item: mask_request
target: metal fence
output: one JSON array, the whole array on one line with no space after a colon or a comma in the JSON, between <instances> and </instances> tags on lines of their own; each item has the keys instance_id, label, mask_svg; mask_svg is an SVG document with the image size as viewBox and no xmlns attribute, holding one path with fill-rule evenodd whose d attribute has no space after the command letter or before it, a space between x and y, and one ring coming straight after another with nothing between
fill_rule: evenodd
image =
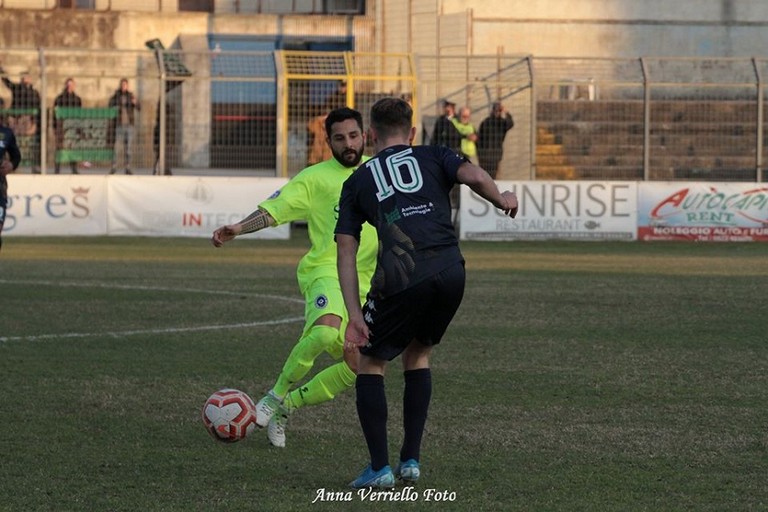
<instances>
[{"instance_id":1,"label":"metal fence","mask_svg":"<svg viewBox=\"0 0 768 512\"><path fill-rule=\"evenodd\" d=\"M422 143L432 143L435 122L443 113L442 103L445 99L456 104L456 109L468 108L470 112L470 122L478 132L482 122L489 117L493 102L501 102L513 118L514 126L503 140L502 155L497 175L498 179L528 179L534 166L536 122L533 97L532 76L532 57L500 56L479 57L427 57L421 56L417 58L417 72L422 109Z\"/></svg>"},{"instance_id":2,"label":"metal fence","mask_svg":"<svg viewBox=\"0 0 768 512\"><path fill-rule=\"evenodd\" d=\"M313 164L330 157L330 150L325 142L324 120L330 110L344 106L352 107L363 113L364 126L368 125L370 108L376 100L384 96L397 96L408 100L413 106L418 118L418 106L415 95L416 77L411 56L403 54L380 54L337 52L279 52L279 87L278 122L280 166L289 175L293 175L308 164Z\"/></svg>"},{"instance_id":3,"label":"metal fence","mask_svg":"<svg viewBox=\"0 0 768 512\"><path fill-rule=\"evenodd\" d=\"M211 173L291 176L308 164L325 157L321 117L331 108L346 104L362 111L366 122L370 105L385 94L405 97L414 105L419 142L429 143L443 98L471 110L470 122L478 129L494 102L501 102L513 116L514 128L505 136L498 179L697 180L764 181L766 77L768 59L551 59L526 56L413 57L409 55L342 52L245 52L223 51L183 52L149 44L146 51L105 51L64 49L0 50L4 86L0 86L0 114L16 131L24 151L24 172L70 172L73 161L75 171L104 172L129 166L133 172L162 174L184 169ZM116 129L125 112L110 102L124 77L137 101L128 163L123 142ZM81 105L56 104L67 78L73 78ZM31 103L19 84L26 79L39 95L39 104Z\"/></svg>"}]
</instances>

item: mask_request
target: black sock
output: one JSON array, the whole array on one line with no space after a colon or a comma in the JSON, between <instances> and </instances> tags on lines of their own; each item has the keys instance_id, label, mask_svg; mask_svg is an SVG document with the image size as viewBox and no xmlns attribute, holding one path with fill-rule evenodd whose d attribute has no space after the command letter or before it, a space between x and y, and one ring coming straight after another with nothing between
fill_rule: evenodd
<instances>
[{"instance_id":1,"label":"black sock","mask_svg":"<svg viewBox=\"0 0 768 512\"><path fill-rule=\"evenodd\" d=\"M403 399L403 409L404 437L399 460L404 461L411 459L419 460L421 442L431 397L432 385L430 368L404 371L405 385Z\"/></svg>"},{"instance_id":2,"label":"black sock","mask_svg":"<svg viewBox=\"0 0 768 512\"><path fill-rule=\"evenodd\" d=\"M388 414L383 375L362 374L357 376L356 383L357 409L360 422L368 447L371 459L372 470L377 471L389 464L388 460L387 419Z\"/></svg>"}]
</instances>

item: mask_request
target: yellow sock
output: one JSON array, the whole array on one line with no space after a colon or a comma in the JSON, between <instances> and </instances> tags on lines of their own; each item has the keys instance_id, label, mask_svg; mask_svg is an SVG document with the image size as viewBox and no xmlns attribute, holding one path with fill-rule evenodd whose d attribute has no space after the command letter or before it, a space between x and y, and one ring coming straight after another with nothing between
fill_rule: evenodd
<instances>
[{"instance_id":1,"label":"yellow sock","mask_svg":"<svg viewBox=\"0 0 768 512\"><path fill-rule=\"evenodd\" d=\"M315 405L331 400L339 393L354 386L356 378L355 374L346 363L342 361L331 366L320 372L307 383L290 392L286 399L286 403L289 407L298 408L307 405Z\"/></svg>"}]
</instances>

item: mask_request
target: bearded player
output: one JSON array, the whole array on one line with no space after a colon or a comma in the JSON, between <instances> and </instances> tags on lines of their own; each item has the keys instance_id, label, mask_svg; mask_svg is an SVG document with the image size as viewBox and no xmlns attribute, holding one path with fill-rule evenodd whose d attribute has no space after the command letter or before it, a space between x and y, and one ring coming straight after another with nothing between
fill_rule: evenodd
<instances>
[{"instance_id":1,"label":"bearded player","mask_svg":"<svg viewBox=\"0 0 768 512\"><path fill-rule=\"evenodd\" d=\"M300 220L307 222L311 246L298 265L297 278L301 291L305 298L305 325L301 336L289 355L273 387L257 404L257 425L266 426L269 440L274 446L285 447L285 432L289 416L300 407L319 404L331 400L339 393L353 386L355 382L358 355L343 352L343 338L347 315L338 279L334 231L338 215L340 193L343 184L360 163L368 159L363 154L365 138L361 113L348 108L340 108L330 112L325 122L326 140L332 151L332 158L304 169L268 199L259 204L258 209L238 223L220 227L213 233L212 242L217 248L241 234L251 233L269 227ZM359 273L361 304L366 294L374 271L378 245L376 233L372 226L366 226L363 230L357 262ZM324 352L340 361L316 374L311 380L298 386L311 369L316 358Z\"/></svg>"}]
</instances>

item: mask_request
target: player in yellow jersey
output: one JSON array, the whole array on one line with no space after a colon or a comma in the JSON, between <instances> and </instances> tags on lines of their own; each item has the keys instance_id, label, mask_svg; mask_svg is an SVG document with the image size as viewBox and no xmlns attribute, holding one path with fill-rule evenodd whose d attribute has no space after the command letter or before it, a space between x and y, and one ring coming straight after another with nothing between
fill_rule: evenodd
<instances>
[{"instance_id":1,"label":"player in yellow jersey","mask_svg":"<svg viewBox=\"0 0 768 512\"><path fill-rule=\"evenodd\" d=\"M318 404L331 400L340 392L352 387L356 378L357 356L343 352L343 338L347 315L338 280L334 234L339 208L339 201L342 185L358 165L367 159L363 154L365 138L361 113L348 108L340 108L330 112L325 122L328 143L332 152L332 158L304 169L268 199L259 204L258 209L238 223L220 227L213 233L212 242L217 248L241 234L251 233L268 227L298 220L307 221L311 248L302 258L297 269L297 277L301 291L305 298L305 325L301 336L288 357L273 387L257 404L257 424L268 427L269 442L278 447L285 447L285 431L289 415L301 406ZM369 225L363 231L358 261L361 303L365 298L374 269L378 244L375 230ZM324 352L341 361L319 372L309 381L296 387L308 373L317 357Z\"/></svg>"}]
</instances>

